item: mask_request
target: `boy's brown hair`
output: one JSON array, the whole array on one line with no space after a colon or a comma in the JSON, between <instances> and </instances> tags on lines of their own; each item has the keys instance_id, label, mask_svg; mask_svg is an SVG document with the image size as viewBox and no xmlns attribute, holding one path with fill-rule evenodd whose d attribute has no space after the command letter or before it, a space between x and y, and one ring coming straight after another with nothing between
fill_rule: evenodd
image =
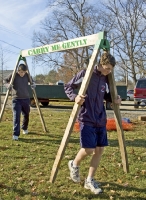
<instances>
[{"instance_id":1,"label":"boy's brown hair","mask_svg":"<svg viewBox=\"0 0 146 200\"><path fill-rule=\"evenodd\" d=\"M27 71L27 66L24 64L20 64L18 68L18 71L22 70L23 71Z\"/></svg>"},{"instance_id":2,"label":"boy's brown hair","mask_svg":"<svg viewBox=\"0 0 146 200\"><path fill-rule=\"evenodd\" d=\"M105 52L101 55L99 63L102 65L110 64L114 67L116 63L115 59L110 53L106 52Z\"/></svg>"}]
</instances>

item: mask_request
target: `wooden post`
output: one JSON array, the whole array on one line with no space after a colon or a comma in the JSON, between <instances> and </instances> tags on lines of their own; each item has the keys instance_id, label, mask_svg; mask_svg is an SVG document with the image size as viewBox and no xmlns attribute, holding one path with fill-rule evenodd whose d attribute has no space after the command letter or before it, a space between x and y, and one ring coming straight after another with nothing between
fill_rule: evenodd
<instances>
[{"instance_id":1,"label":"wooden post","mask_svg":"<svg viewBox=\"0 0 146 200\"><path fill-rule=\"evenodd\" d=\"M6 93L6 94L3 104L0 114L0 122L1 122L3 115L5 109L9 94L11 89L9 88ZM10 85L12 85L14 80L17 69L21 56L19 55L18 59L15 66L14 70L12 74L12 79L11 77Z\"/></svg>"},{"instance_id":2,"label":"wooden post","mask_svg":"<svg viewBox=\"0 0 146 200\"><path fill-rule=\"evenodd\" d=\"M39 104L36 93L35 88L32 88L33 96L35 100L36 105L38 110L42 125L45 132L47 132L47 131L43 117L41 110L39 106ZM26 59L24 57L20 58L22 59L27 67L28 74L30 83L31 86L32 84L32 78L31 78L29 70Z\"/></svg>"},{"instance_id":3,"label":"wooden post","mask_svg":"<svg viewBox=\"0 0 146 200\"><path fill-rule=\"evenodd\" d=\"M122 163L124 172L129 172L128 158L127 155L125 143L124 134L122 124L122 120L120 111L119 107L120 106L114 103L114 99L116 99L118 94L117 95L117 90L114 77L113 70L108 76L109 81L110 91L112 99L112 102L114 113L116 124L118 136L119 145L122 159Z\"/></svg>"},{"instance_id":4,"label":"wooden post","mask_svg":"<svg viewBox=\"0 0 146 200\"><path fill-rule=\"evenodd\" d=\"M63 137L58 151L56 157L56 158L53 165L51 174L50 178L50 182L53 183L55 181L60 163L65 151L66 147L68 143L69 137L72 131L78 112L80 108L80 106L79 105L75 103L71 114L69 120ZM87 69L82 83L79 91L79 95L85 95L86 90L88 86L90 80L94 67L95 62L97 57L100 50L101 45L104 45L104 41L106 46L106 42L103 40L98 40L96 44L91 58Z\"/></svg>"}]
</instances>

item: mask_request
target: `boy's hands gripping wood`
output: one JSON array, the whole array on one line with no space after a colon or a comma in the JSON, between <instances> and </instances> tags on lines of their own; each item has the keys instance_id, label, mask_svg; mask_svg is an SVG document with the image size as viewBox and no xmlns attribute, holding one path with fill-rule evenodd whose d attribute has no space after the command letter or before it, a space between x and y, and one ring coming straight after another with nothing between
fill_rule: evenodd
<instances>
[{"instance_id":1,"label":"boy's hands gripping wood","mask_svg":"<svg viewBox=\"0 0 146 200\"><path fill-rule=\"evenodd\" d=\"M117 99L114 100L114 103L120 105L121 105L121 98L118 94Z\"/></svg>"},{"instance_id":2,"label":"boy's hands gripping wood","mask_svg":"<svg viewBox=\"0 0 146 200\"><path fill-rule=\"evenodd\" d=\"M82 105L84 103L85 99L86 96L82 95L77 95L75 99L75 102L80 105Z\"/></svg>"}]
</instances>

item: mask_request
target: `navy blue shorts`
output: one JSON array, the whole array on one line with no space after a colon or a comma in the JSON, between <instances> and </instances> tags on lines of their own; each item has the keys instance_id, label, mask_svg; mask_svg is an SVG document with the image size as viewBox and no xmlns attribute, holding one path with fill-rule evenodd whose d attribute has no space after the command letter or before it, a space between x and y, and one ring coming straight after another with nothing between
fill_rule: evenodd
<instances>
[{"instance_id":1,"label":"navy blue shorts","mask_svg":"<svg viewBox=\"0 0 146 200\"><path fill-rule=\"evenodd\" d=\"M82 148L92 148L108 146L107 134L106 127L93 127L86 125L80 124L80 144Z\"/></svg>"}]
</instances>

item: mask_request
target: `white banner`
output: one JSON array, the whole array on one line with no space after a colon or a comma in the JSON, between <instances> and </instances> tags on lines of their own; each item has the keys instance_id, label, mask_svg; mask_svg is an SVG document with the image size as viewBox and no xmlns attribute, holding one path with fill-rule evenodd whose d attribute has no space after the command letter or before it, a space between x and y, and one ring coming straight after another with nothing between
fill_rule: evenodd
<instances>
[{"instance_id":1,"label":"white banner","mask_svg":"<svg viewBox=\"0 0 146 200\"><path fill-rule=\"evenodd\" d=\"M98 40L104 39L104 32L100 32L100 33L95 34L83 37L73 39L64 41L62 42L55 43L33 48L31 49L22 50L21 53L22 57L33 56L35 56L41 54L49 53L54 52L61 51L69 49L78 48L92 45L96 45L95 44L97 41Z\"/></svg>"}]
</instances>

